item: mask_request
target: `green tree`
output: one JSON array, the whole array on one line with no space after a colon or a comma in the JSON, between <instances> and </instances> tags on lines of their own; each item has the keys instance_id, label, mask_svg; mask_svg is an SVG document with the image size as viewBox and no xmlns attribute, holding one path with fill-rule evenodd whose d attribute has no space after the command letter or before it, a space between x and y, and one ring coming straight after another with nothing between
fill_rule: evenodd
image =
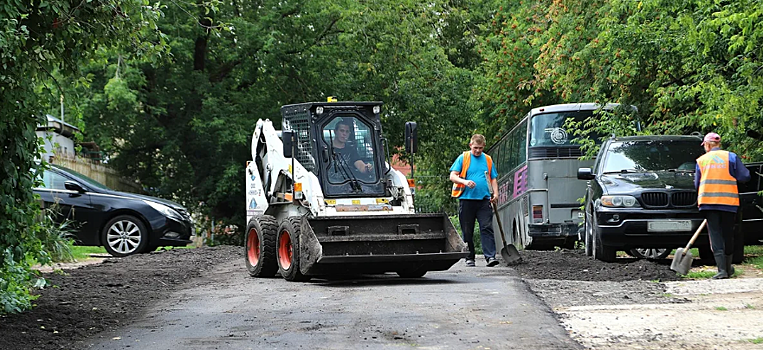
<instances>
[{"instance_id":1,"label":"green tree","mask_svg":"<svg viewBox=\"0 0 763 350\"><path fill-rule=\"evenodd\" d=\"M0 6L0 121L0 157L4 176L0 178L1 199L0 204L0 249L2 256L0 264L0 313L17 312L31 307L29 288L36 280L28 265L29 257L44 263L50 261L37 234L42 229L38 220L40 209L31 189L37 183L42 167L34 160L39 159L39 143L34 131L41 113L50 107L45 105L46 98L38 95L40 91L56 91L56 97L63 93L61 86L41 87L46 84L57 84L51 73L56 70L70 74L76 71L79 63L102 45L119 45L143 53L155 50L150 36L139 35L142 26L153 22L159 14L144 0L109 0L89 2L74 2L59 0L41 0L37 1L10 1Z\"/></svg>"}]
</instances>

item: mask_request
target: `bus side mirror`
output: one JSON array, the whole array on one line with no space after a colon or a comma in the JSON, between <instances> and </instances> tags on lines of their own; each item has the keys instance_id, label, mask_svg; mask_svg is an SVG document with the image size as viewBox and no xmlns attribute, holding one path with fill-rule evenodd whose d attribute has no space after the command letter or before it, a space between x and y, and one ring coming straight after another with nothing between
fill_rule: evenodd
<instances>
[{"instance_id":1,"label":"bus side mirror","mask_svg":"<svg viewBox=\"0 0 763 350\"><path fill-rule=\"evenodd\" d=\"M406 122L405 127L405 149L407 153L417 153L417 123L410 121L411 122Z\"/></svg>"},{"instance_id":2,"label":"bus side mirror","mask_svg":"<svg viewBox=\"0 0 763 350\"><path fill-rule=\"evenodd\" d=\"M295 131L282 131L283 150L283 154L285 158L292 158L295 144Z\"/></svg>"},{"instance_id":3,"label":"bus side mirror","mask_svg":"<svg viewBox=\"0 0 763 350\"><path fill-rule=\"evenodd\" d=\"M577 174L577 178L581 180L592 180L596 177L593 173L591 168L579 168Z\"/></svg>"}]
</instances>

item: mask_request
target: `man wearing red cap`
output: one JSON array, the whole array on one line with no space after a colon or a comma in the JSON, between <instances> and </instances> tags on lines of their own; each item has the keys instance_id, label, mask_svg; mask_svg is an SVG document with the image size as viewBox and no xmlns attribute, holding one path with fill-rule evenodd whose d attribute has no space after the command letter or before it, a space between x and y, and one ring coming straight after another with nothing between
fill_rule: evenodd
<instances>
[{"instance_id":1,"label":"man wearing red cap","mask_svg":"<svg viewBox=\"0 0 763 350\"><path fill-rule=\"evenodd\" d=\"M721 150L720 146L721 138L717 133L711 132L704 137L702 145L707 153L697 159L695 178L695 186L698 190L698 202L699 210L706 216L711 246L718 271L712 279L724 279L733 276L734 270L732 263L734 240L733 230L735 217L739 206L739 200L737 182L746 182L750 180L750 173L735 153Z\"/></svg>"}]
</instances>

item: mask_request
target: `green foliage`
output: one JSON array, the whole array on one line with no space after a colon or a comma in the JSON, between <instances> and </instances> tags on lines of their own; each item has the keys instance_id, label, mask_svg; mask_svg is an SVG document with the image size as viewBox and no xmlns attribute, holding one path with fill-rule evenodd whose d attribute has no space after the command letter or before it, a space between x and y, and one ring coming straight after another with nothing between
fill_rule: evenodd
<instances>
[{"instance_id":1,"label":"green foliage","mask_svg":"<svg viewBox=\"0 0 763 350\"><path fill-rule=\"evenodd\" d=\"M149 27L159 14L142 0L111 0L92 2L73 2L61 0L16 1L0 6L0 121L0 162L4 175L0 180L0 233L0 249L3 253L0 269L3 280L0 286L0 297L5 307L3 312L17 312L30 307L31 297L27 290L33 279L27 263L32 259L46 264L50 259L40 238L42 224L38 221L39 205L31 190L39 180L42 167L35 159L40 159L39 142L35 132L36 125L42 121L36 118L51 107L46 100L57 100L65 92L52 73L70 74L78 69L80 63L103 45L119 45L140 53L156 53L155 43L150 38L150 32L138 33L142 25Z\"/></svg>"},{"instance_id":2,"label":"green foliage","mask_svg":"<svg viewBox=\"0 0 763 350\"><path fill-rule=\"evenodd\" d=\"M54 206L49 208L43 209L41 213L42 217L37 234L39 240L42 246L43 253L46 257L41 263L45 263L45 259L51 262L73 262L75 259L71 248L74 241L74 227L75 223L69 220L64 220L60 223L55 222L56 217L61 215L57 207Z\"/></svg>"},{"instance_id":3,"label":"green foliage","mask_svg":"<svg viewBox=\"0 0 763 350\"><path fill-rule=\"evenodd\" d=\"M2 313L16 313L31 308L31 301L37 297L32 295L29 288L35 278L28 264L15 258L12 248L6 248L3 252L3 263L0 267L0 307L2 307Z\"/></svg>"}]
</instances>

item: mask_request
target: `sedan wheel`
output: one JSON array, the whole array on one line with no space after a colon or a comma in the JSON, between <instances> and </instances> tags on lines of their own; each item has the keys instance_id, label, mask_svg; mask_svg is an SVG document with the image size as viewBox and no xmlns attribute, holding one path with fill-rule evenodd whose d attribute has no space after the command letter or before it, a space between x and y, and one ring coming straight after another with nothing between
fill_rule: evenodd
<instances>
[{"instance_id":1,"label":"sedan wheel","mask_svg":"<svg viewBox=\"0 0 763 350\"><path fill-rule=\"evenodd\" d=\"M650 248L636 248L630 250L630 255L640 259L645 259L654 260L663 259L667 257L671 253L671 249L656 248L658 249Z\"/></svg>"},{"instance_id":2,"label":"sedan wheel","mask_svg":"<svg viewBox=\"0 0 763 350\"><path fill-rule=\"evenodd\" d=\"M145 226L138 218L128 215L121 215L112 219L106 224L102 234L102 242L108 253L114 256L120 257L142 252L148 245L148 231Z\"/></svg>"}]
</instances>

